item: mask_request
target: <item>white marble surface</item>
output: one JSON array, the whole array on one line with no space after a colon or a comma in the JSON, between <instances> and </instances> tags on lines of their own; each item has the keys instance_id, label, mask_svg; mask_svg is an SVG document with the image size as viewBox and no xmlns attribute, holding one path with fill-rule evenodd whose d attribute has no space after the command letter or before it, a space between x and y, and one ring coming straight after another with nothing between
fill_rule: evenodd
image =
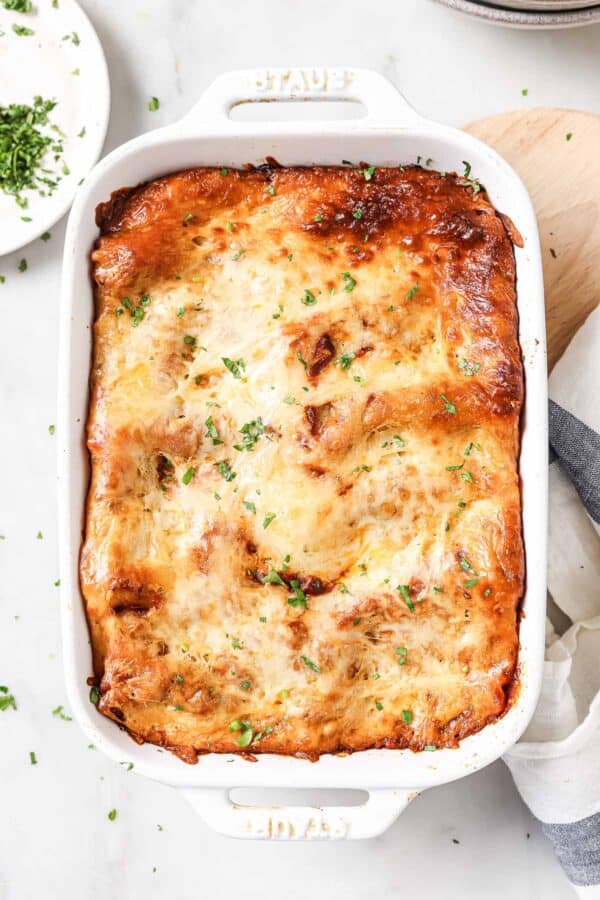
<instances>
[{"instance_id":1,"label":"white marble surface","mask_svg":"<svg viewBox=\"0 0 600 900\"><path fill-rule=\"evenodd\" d=\"M19 710L0 713L0 900L161 898L260 898L391 897L544 900L565 900L574 896L546 840L518 798L506 769L500 762L463 781L434 790L417 799L383 838L358 844L275 845L232 842L211 832L174 790L135 776L92 751L77 724L51 715L57 704L66 705L59 634L55 510L55 440L47 431L55 416L58 287L64 223L57 225L48 244L40 241L0 261L7 282L0 286L0 472L0 629L0 682L14 690ZM455 125L497 111L527 106L561 106L600 111L600 28L540 34L500 30L471 22L424 0L380 0L376 3L273 0L223 0L212 4L191 0L83 0L105 46L112 81L113 107L107 150L137 133L180 117L218 71L241 66L312 64L359 65L376 68L395 80L419 111ZM149 113L146 102L152 94L161 98L161 110ZM22 274L16 270L20 258L27 257L28 271ZM115 822L106 817L112 807L119 811ZM30 765L29 751L36 751L38 764Z\"/></svg>"}]
</instances>

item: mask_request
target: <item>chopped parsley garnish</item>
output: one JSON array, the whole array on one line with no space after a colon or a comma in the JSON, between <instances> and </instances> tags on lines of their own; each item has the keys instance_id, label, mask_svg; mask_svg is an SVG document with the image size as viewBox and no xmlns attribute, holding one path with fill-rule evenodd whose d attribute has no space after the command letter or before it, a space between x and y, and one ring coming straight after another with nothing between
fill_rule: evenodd
<instances>
[{"instance_id":1,"label":"chopped parsley garnish","mask_svg":"<svg viewBox=\"0 0 600 900\"><path fill-rule=\"evenodd\" d=\"M475 587L478 583L478 579L479 578L476 577L469 579L463 584L467 588Z\"/></svg>"},{"instance_id":2,"label":"chopped parsley garnish","mask_svg":"<svg viewBox=\"0 0 600 900\"><path fill-rule=\"evenodd\" d=\"M30 751L29 755L30 757L30 764L32 765L36 765L38 761L37 760L36 754L34 751Z\"/></svg>"},{"instance_id":3,"label":"chopped parsley garnish","mask_svg":"<svg viewBox=\"0 0 600 900\"><path fill-rule=\"evenodd\" d=\"M367 182L371 181L376 170L375 166L369 166L359 170Z\"/></svg>"},{"instance_id":4,"label":"chopped parsley garnish","mask_svg":"<svg viewBox=\"0 0 600 900\"><path fill-rule=\"evenodd\" d=\"M478 373L481 367L479 363L475 363L471 362L464 358L460 358L458 362L458 368L467 376L471 377Z\"/></svg>"},{"instance_id":5,"label":"chopped parsley garnish","mask_svg":"<svg viewBox=\"0 0 600 900\"><path fill-rule=\"evenodd\" d=\"M48 431L50 435L54 435L55 433L55 425L52 424L48 426Z\"/></svg>"},{"instance_id":6,"label":"chopped parsley garnish","mask_svg":"<svg viewBox=\"0 0 600 900\"><path fill-rule=\"evenodd\" d=\"M241 258L242 255L246 252L244 248L242 248L236 252L232 257L232 261L236 261Z\"/></svg>"},{"instance_id":7,"label":"chopped parsley garnish","mask_svg":"<svg viewBox=\"0 0 600 900\"><path fill-rule=\"evenodd\" d=\"M283 400L283 402L289 405L293 405L295 403L295 399L292 395L287 395Z\"/></svg>"},{"instance_id":8,"label":"chopped parsley garnish","mask_svg":"<svg viewBox=\"0 0 600 900\"><path fill-rule=\"evenodd\" d=\"M276 192L274 185L270 184L267 188L267 191L271 196L275 196Z\"/></svg>"},{"instance_id":9,"label":"chopped parsley garnish","mask_svg":"<svg viewBox=\"0 0 600 900\"><path fill-rule=\"evenodd\" d=\"M248 747L252 741L254 736L252 728L248 720L233 720L229 726L229 730L231 733L239 731L241 735L235 740L239 747Z\"/></svg>"},{"instance_id":10,"label":"chopped parsley garnish","mask_svg":"<svg viewBox=\"0 0 600 900\"><path fill-rule=\"evenodd\" d=\"M52 711L52 715L57 717L64 721L72 721L72 717L68 716L64 711L63 705L59 705Z\"/></svg>"},{"instance_id":11,"label":"chopped parsley garnish","mask_svg":"<svg viewBox=\"0 0 600 900\"><path fill-rule=\"evenodd\" d=\"M243 501L243 503L244 507L250 511L251 513L256 514L256 507L254 503L250 501Z\"/></svg>"},{"instance_id":12,"label":"chopped parsley garnish","mask_svg":"<svg viewBox=\"0 0 600 900\"><path fill-rule=\"evenodd\" d=\"M320 214L318 214L314 216L314 221L317 223L319 223L323 221L323 216Z\"/></svg>"},{"instance_id":13,"label":"chopped parsley garnish","mask_svg":"<svg viewBox=\"0 0 600 900\"><path fill-rule=\"evenodd\" d=\"M229 173L229 169L225 167L222 167L219 174L223 177L227 176Z\"/></svg>"},{"instance_id":14,"label":"chopped parsley garnish","mask_svg":"<svg viewBox=\"0 0 600 900\"><path fill-rule=\"evenodd\" d=\"M408 585L398 585L397 588L404 600L411 613L414 613L415 607L413 602L410 596L410 589Z\"/></svg>"},{"instance_id":15,"label":"chopped parsley garnish","mask_svg":"<svg viewBox=\"0 0 600 900\"><path fill-rule=\"evenodd\" d=\"M447 413L452 414L456 414L457 410L455 405L451 402L448 399L444 394L440 394L440 397L444 403L445 409Z\"/></svg>"},{"instance_id":16,"label":"chopped parsley garnish","mask_svg":"<svg viewBox=\"0 0 600 900\"><path fill-rule=\"evenodd\" d=\"M399 449L404 447L406 445L406 441L399 435L394 435L393 440L395 447Z\"/></svg>"},{"instance_id":17,"label":"chopped parsley garnish","mask_svg":"<svg viewBox=\"0 0 600 900\"><path fill-rule=\"evenodd\" d=\"M117 815L117 810L115 809L111 809L108 813L108 818L110 821L114 821L116 819Z\"/></svg>"},{"instance_id":18,"label":"chopped parsley garnish","mask_svg":"<svg viewBox=\"0 0 600 900\"><path fill-rule=\"evenodd\" d=\"M307 363L302 356L301 351L297 350L297 358L306 370L308 368L308 364Z\"/></svg>"},{"instance_id":19,"label":"chopped parsley garnish","mask_svg":"<svg viewBox=\"0 0 600 900\"><path fill-rule=\"evenodd\" d=\"M468 162L463 160L463 164L465 168L463 173L465 178L468 178L471 172L471 164Z\"/></svg>"},{"instance_id":20,"label":"chopped parsley garnish","mask_svg":"<svg viewBox=\"0 0 600 900\"><path fill-rule=\"evenodd\" d=\"M240 685L242 689L247 690L251 690L251 682L247 680L242 680Z\"/></svg>"},{"instance_id":21,"label":"chopped parsley garnish","mask_svg":"<svg viewBox=\"0 0 600 900\"><path fill-rule=\"evenodd\" d=\"M148 107L149 111L157 111L160 107L160 100L154 96L149 99L148 103Z\"/></svg>"},{"instance_id":22,"label":"chopped parsley garnish","mask_svg":"<svg viewBox=\"0 0 600 900\"><path fill-rule=\"evenodd\" d=\"M565 136L566 141L570 141L572 138L574 133L568 132Z\"/></svg>"},{"instance_id":23,"label":"chopped parsley garnish","mask_svg":"<svg viewBox=\"0 0 600 900\"><path fill-rule=\"evenodd\" d=\"M49 232L45 232L39 237L42 241L46 242L51 239L51 233Z\"/></svg>"},{"instance_id":24,"label":"chopped parsley garnish","mask_svg":"<svg viewBox=\"0 0 600 900\"><path fill-rule=\"evenodd\" d=\"M264 435L266 431L264 424L261 417L257 417L257 419L244 424L239 432L243 435L243 443L234 445L234 449L241 451L252 451L260 436Z\"/></svg>"},{"instance_id":25,"label":"chopped parsley garnish","mask_svg":"<svg viewBox=\"0 0 600 900\"><path fill-rule=\"evenodd\" d=\"M234 360L223 356L222 361L231 374L237 379L241 379L242 375L245 370L245 361L241 358Z\"/></svg>"},{"instance_id":26,"label":"chopped parsley garnish","mask_svg":"<svg viewBox=\"0 0 600 900\"><path fill-rule=\"evenodd\" d=\"M184 681L184 677L179 674L178 673L175 677L175 682L178 683L183 683Z\"/></svg>"},{"instance_id":27,"label":"chopped parsley garnish","mask_svg":"<svg viewBox=\"0 0 600 900\"><path fill-rule=\"evenodd\" d=\"M81 42L80 38L76 31L74 31L62 37L62 41L71 41L74 46L79 46Z\"/></svg>"},{"instance_id":28,"label":"chopped parsley garnish","mask_svg":"<svg viewBox=\"0 0 600 900\"><path fill-rule=\"evenodd\" d=\"M22 273L26 271L28 267L27 260L23 257L19 262L18 267L17 265L18 271Z\"/></svg>"},{"instance_id":29,"label":"chopped parsley garnish","mask_svg":"<svg viewBox=\"0 0 600 900\"><path fill-rule=\"evenodd\" d=\"M300 583L296 580L291 580L290 586L294 593L294 597L288 597L288 604L293 607L297 608L300 607L308 610L308 600L306 594L300 589Z\"/></svg>"},{"instance_id":30,"label":"chopped parsley garnish","mask_svg":"<svg viewBox=\"0 0 600 900\"><path fill-rule=\"evenodd\" d=\"M1 0L5 9L22 13L32 13L33 7L31 0Z\"/></svg>"},{"instance_id":31,"label":"chopped parsley garnish","mask_svg":"<svg viewBox=\"0 0 600 900\"><path fill-rule=\"evenodd\" d=\"M404 723L409 724L411 724L413 718L413 714L412 711L408 710L403 710L402 712L402 716Z\"/></svg>"},{"instance_id":32,"label":"chopped parsley garnish","mask_svg":"<svg viewBox=\"0 0 600 900\"><path fill-rule=\"evenodd\" d=\"M474 575L478 575L474 569L468 560L464 557L460 557L459 563L462 570L468 573Z\"/></svg>"},{"instance_id":33,"label":"chopped parsley garnish","mask_svg":"<svg viewBox=\"0 0 600 900\"><path fill-rule=\"evenodd\" d=\"M30 28L13 23L12 28L13 32L19 36L31 36L35 34L34 30Z\"/></svg>"},{"instance_id":34,"label":"chopped parsley garnish","mask_svg":"<svg viewBox=\"0 0 600 900\"><path fill-rule=\"evenodd\" d=\"M304 665L315 673L320 674L321 670L319 666L312 660L308 656L302 655L300 658Z\"/></svg>"},{"instance_id":35,"label":"chopped parsley garnish","mask_svg":"<svg viewBox=\"0 0 600 900\"><path fill-rule=\"evenodd\" d=\"M459 476L462 480L466 482L473 483L474 479L472 473L465 469L465 470L460 471Z\"/></svg>"},{"instance_id":36,"label":"chopped parsley garnish","mask_svg":"<svg viewBox=\"0 0 600 900\"><path fill-rule=\"evenodd\" d=\"M557 258L557 254L555 250L553 248L549 248L549 251L552 257L552 258L556 259Z\"/></svg>"},{"instance_id":37,"label":"chopped parsley garnish","mask_svg":"<svg viewBox=\"0 0 600 900\"><path fill-rule=\"evenodd\" d=\"M446 471L457 471L461 469L464 465L464 461L457 465L447 466L446 467Z\"/></svg>"},{"instance_id":38,"label":"chopped parsley garnish","mask_svg":"<svg viewBox=\"0 0 600 900\"><path fill-rule=\"evenodd\" d=\"M488 587L484 590L484 596L488 597L491 593L491 589L492 588Z\"/></svg>"},{"instance_id":39,"label":"chopped parsley garnish","mask_svg":"<svg viewBox=\"0 0 600 900\"><path fill-rule=\"evenodd\" d=\"M351 276L349 272L343 272L342 276L345 283L343 288L345 292L352 292L357 283L355 279Z\"/></svg>"},{"instance_id":40,"label":"chopped parsley garnish","mask_svg":"<svg viewBox=\"0 0 600 900\"><path fill-rule=\"evenodd\" d=\"M90 689L89 695L89 699L92 704L97 706L99 702L100 698L100 692L97 686L93 685Z\"/></svg>"},{"instance_id":41,"label":"chopped parsley garnish","mask_svg":"<svg viewBox=\"0 0 600 900\"><path fill-rule=\"evenodd\" d=\"M432 745L425 745L423 748L424 751L427 751L432 752L437 750L438 749L437 745L436 745L430 744Z\"/></svg>"},{"instance_id":42,"label":"chopped parsley garnish","mask_svg":"<svg viewBox=\"0 0 600 900\"><path fill-rule=\"evenodd\" d=\"M181 224L185 225L189 222L194 218L194 214L192 213L187 213L184 217Z\"/></svg>"},{"instance_id":43,"label":"chopped parsley garnish","mask_svg":"<svg viewBox=\"0 0 600 900\"><path fill-rule=\"evenodd\" d=\"M363 217L363 212L359 209L357 209L353 211L353 217L358 220L362 219Z\"/></svg>"},{"instance_id":44,"label":"chopped parsley garnish","mask_svg":"<svg viewBox=\"0 0 600 900\"><path fill-rule=\"evenodd\" d=\"M407 663L407 659L408 649L402 646L403 647L397 647L395 651L397 657L397 661L399 665L404 665Z\"/></svg>"},{"instance_id":45,"label":"chopped parsley garnish","mask_svg":"<svg viewBox=\"0 0 600 900\"><path fill-rule=\"evenodd\" d=\"M8 687L4 685L0 685L0 711L5 711L9 709L17 710L17 706L15 698L13 694L9 692Z\"/></svg>"},{"instance_id":46,"label":"chopped parsley garnish","mask_svg":"<svg viewBox=\"0 0 600 900\"><path fill-rule=\"evenodd\" d=\"M469 442L469 443L466 447L464 453L465 456L470 456L473 449L480 450L481 450L481 446L479 443L475 442Z\"/></svg>"},{"instance_id":47,"label":"chopped parsley garnish","mask_svg":"<svg viewBox=\"0 0 600 900\"><path fill-rule=\"evenodd\" d=\"M237 637L233 637L231 642L233 650L234 649L239 649L239 650L243 649L242 643L241 643Z\"/></svg>"},{"instance_id":48,"label":"chopped parsley garnish","mask_svg":"<svg viewBox=\"0 0 600 900\"><path fill-rule=\"evenodd\" d=\"M219 437L218 431L214 423L212 416L210 416L205 420L206 432L205 436L211 438L214 446L219 445L225 443Z\"/></svg>"},{"instance_id":49,"label":"chopped parsley garnish","mask_svg":"<svg viewBox=\"0 0 600 900\"><path fill-rule=\"evenodd\" d=\"M383 704L379 701L375 701L375 705L378 711L382 711L384 707L383 708Z\"/></svg>"},{"instance_id":50,"label":"chopped parsley garnish","mask_svg":"<svg viewBox=\"0 0 600 900\"><path fill-rule=\"evenodd\" d=\"M189 467L185 472L182 477L182 483L187 486L192 480L196 472L195 467Z\"/></svg>"},{"instance_id":51,"label":"chopped parsley garnish","mask_svg":"<svg viewBox=\"0 0 600 900\"><path fill-rule=\"evenodd\" d=\"M436 593L444 593L443 588L442 588L438 586L434 586L432 590Z\"/></svg>"},{"instance_id":52,"label":"chopped parsley garnish","mask_svg":"<svg viewBox=\"0 0 600 900\"><path fill-rule=\"evenodd\" d=\"M414 285L411 287L406 296L407 301L408 301L412 300L414 296L419 290L419 283L417 280Z\"/></svg>"},{"instance_id":53,"label":"chopped parsley garnish","mask_svg":"<svg viewBox=\"0 0 600 900\"><path fill-rule=\"evenodd\" d=\"M301 300L302 305L311 306L316 304L316 298L313 293L309 290L305 289L304 296Z\"/></svg>"},{"instance_id":54,"label":"chopped parsley garnish","mask_svg":"<svg viewBox=\"0 0 600 900\"><path fill-rule=\"evenodd\" d=\"M265 529L269 527L269 526L276 517L276 513L270 512L268 512L265 516L263 522L263 529Z\"/></svg>"},{"instance_id":55,"label":"chopped parsley garnish","mask_svg":"<svg viewBox=\"0 0 600 900\"><path fill-rule=\"evenodd\" d=\"M286 587L288 586L275 569L271 568L268 574L261 579L263 584L271 584L278 585Z\"/></svg>"},{"instance_id":56,"label":"chopped parsley garnish","mask_svg":"<svg viewBox=\"0 0 600 900\"><path fill-rule=\"evenodd\" d=\"M219 471L222 476L226 482L230 482L236 478L236 474L231 468L228 462L223 461L216 464Z\"/></svg>"},{"instance_id":57,"label":"chopped parsley garnish","mask_svg":"<svg viewBox=\"0 0 600 900\"><path fill-rule=\"evenodd\" d=\"M52 194L58 185L59 176L53 176L52 172L43 165L46 155L52 153L55 161L63 154L62 138L48 132L56 130L49 122L49 113L57 106L55 101L45 100L39 96L35 96L31 105L11 104L7 106L0 106L0 189L5 193L13 196L18 205L24 209L28 206L27 199L21 195L24 190L37 190L40 196L47 196ZM22 33L29 33L29 29Z\"/></svg>"},{"instance_id":58,"label":"chopped parsley garnish","mask_svg":"<svg viewBox=\"0 0 600 900\"><path fill-rule=\"evenodd\" d=\"M354 352L350 351L350 353L342 354L334 360L334 365L338 365L343 369L341 370L347 371L356 357Z\"/></svg>"},{"instance_id":59,"label":"chopped parsley garnish","mask_svg":"<svg viewBox=\"0 0 600 900\"><path fill-rule=\"evenodd\" d=\"M527 96L528 94L528 89L526 88L522 88L521 91L522 96Z\"/></svg>"}]
</instances>

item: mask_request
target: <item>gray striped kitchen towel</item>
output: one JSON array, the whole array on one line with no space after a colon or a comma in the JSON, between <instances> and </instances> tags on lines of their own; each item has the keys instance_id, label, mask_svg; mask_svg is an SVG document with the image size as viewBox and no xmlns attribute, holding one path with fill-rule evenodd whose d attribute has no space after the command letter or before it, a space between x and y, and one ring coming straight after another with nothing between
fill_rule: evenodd
<instances>
[{"instance_id":1,"label":"gray striped kitchen towel","mask_svg":"<svg viewBox=\"0 0 600 900\"><path fill-rule=\"evenodd\" d=\"M503 757L523 798L542 825L578 896L600 900L600 307L585 322L554 369L549 382L549 422L550 440L548 586L551 608L558 609L561 620L560 636L548 620L543 684L540 700L532 721L520 742Z\"/></svg>"}]
</instances>

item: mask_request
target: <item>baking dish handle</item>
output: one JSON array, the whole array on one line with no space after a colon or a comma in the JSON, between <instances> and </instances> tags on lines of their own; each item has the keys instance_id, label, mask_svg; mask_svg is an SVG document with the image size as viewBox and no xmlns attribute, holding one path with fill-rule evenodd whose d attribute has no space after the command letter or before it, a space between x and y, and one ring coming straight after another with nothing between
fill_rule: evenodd
<instances>
[{"instance_id":1,"label":"baking dish handle","mask_svg":"<svg viewBox=\"0 0 600 900\"><path fill-rule=\"evenodd\" d=\"M234 107L242 103L255 102L298 101L361 102L367 110L366 121L397 126L407 126L423 120L387 78L372 70L348 68L274 68L231 71L218 76L208 87L198 102L180 122L185 124L230 121L229 114ZM352 122L345 121L345 128Z\"/></svg>"},{"instance_id":2,"label":"baking dish handle","mask_svg":"<svg viewBox=\"0 0 600 900\"><path fill-rule=\"evenodd\" d=\"M220 834L242 839L277 840L332 840L373 838L383 833L418 794L418 790L372 790L366 802L356 806L334 807L294 806L280 807L274 806L256 807L237 804L230 799L229 789L215 789L189 788L182 791L192 805L207 824Z\"/></svg>"}]
</instances>

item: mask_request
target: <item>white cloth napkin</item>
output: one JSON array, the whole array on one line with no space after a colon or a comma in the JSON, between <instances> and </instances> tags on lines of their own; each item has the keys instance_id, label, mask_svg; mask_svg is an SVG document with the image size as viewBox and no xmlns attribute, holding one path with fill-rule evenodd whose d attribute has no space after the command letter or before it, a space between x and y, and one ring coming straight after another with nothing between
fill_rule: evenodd
<instances>
[{"instance_id":1,"label":"white cloth napkin","mask_svg":"<svg viewBox=\"0 0 600 900\"><path fill-rule=\"evenodd\" d=\"M550 404L549 543L548 584L551 616L554 603L564 615L557 614L567 626L560 637L548 619L542 693L536 712L521 741L503 757L523 798L554 843L555 850L579 896L600 899L600 306L585 322L554 369L549 382Z\"/></svg>"}]
</instances>

